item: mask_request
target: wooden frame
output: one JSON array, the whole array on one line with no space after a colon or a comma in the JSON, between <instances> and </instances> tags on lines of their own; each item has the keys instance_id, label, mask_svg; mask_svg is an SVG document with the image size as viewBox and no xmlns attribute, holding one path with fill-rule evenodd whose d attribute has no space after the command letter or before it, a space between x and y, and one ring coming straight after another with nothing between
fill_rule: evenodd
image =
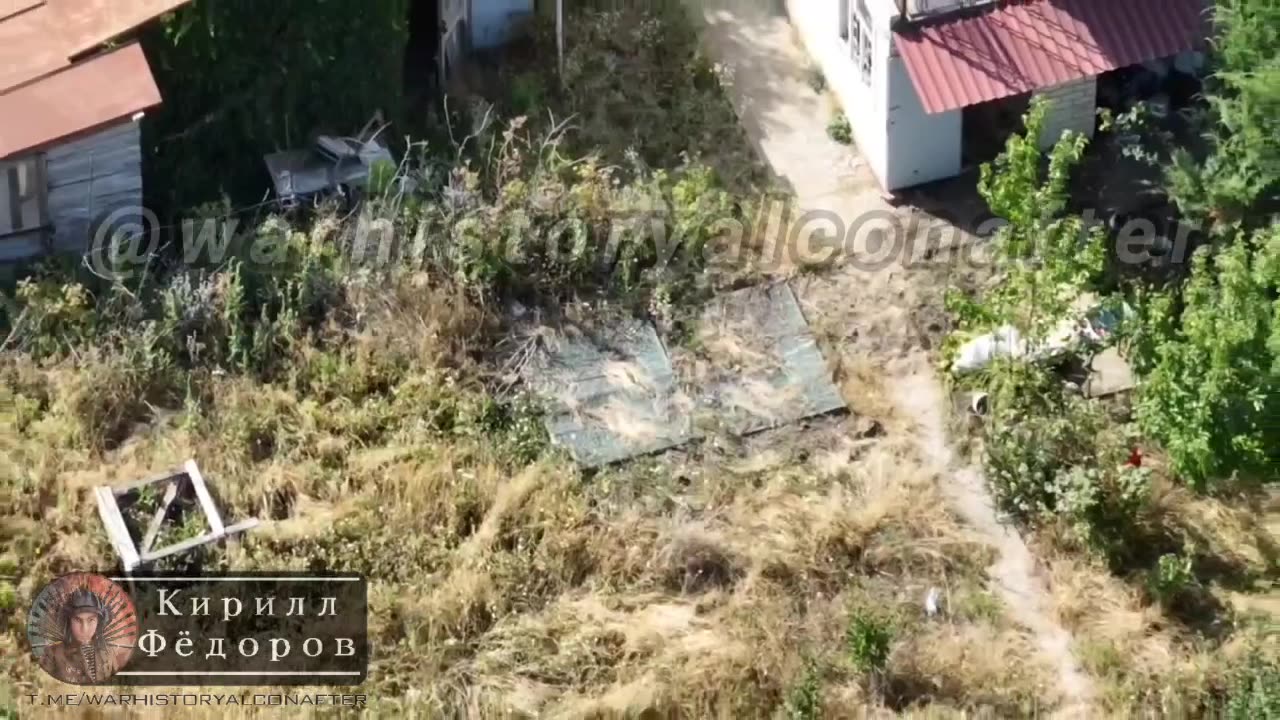
<instances>
[{"instance_id":1,"label":"wooden frame","mask_svg":"<svg viewBox=\"0 0 1280 720\"><path fill-rule=\"evenodd\" d=\"M181 471L120 487L98 486L94 490L100 516L126 572L160 559L252 529L260 523L256 518L227 526L195 461L188 460ZM184 481L190 482L209 529L201 535L160 549L152 548L172 504L178 497ZM141 488L161 484L165 487L163 498L149 524L140 547L136 545L126 523L117 499Z\"/></svg>"}]
</instances>

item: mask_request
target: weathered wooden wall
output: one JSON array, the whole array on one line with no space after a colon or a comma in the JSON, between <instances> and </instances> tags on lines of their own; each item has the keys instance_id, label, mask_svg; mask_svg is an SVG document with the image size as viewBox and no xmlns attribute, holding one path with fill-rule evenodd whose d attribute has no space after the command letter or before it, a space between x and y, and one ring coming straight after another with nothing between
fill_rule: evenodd
<instances>
[{"instance_id":1,"label":"weathered wooden wall","mask_svg":"<svg viewBox=\"0 0 1280 720\"><path fill-rule=\"evenodd\" d=\"M52 148L47 153L48 202L49 216L54 229L53 244L55 251L82 252L86 250L93 224L114 212L125 210L140 210L143 202L142 187L142 156L138 123L127 121L81 139Z\"/></svg>"},{"instance_id":2,"label":"weathered wooden wall","mask_svg":"<svg viewBox=\"0 0 1280 720\"><path fill-rule=\"evenodd\" d=\"M42 230L35 230L29 232L7 235L0 239L0 263L17 262L44 254L44 244L43 240L44 234Z\"/></svg>"}]
</instances>

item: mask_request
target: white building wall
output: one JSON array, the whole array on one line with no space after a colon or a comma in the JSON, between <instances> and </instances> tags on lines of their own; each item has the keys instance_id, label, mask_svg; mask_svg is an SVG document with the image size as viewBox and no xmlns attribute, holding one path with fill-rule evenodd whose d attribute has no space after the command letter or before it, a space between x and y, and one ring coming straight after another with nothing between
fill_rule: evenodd
<instances>
[{"instance_id":1,"label":"white building wall","mask_svg":"<svg viewBox=\"0 0 1280 720\"><path fill-rule=\"evenodd\" d=\"M873 64L870 84L864 82L850 47L839 36L840 0L785 0L788 14L811 57L824 74L829 88L847 115L860 153L883 185L887 167L888 84L887 61L890 38L889 26L894 13L892 0L866 0L873 24Z\"/></svg>"},{"instance_id":2,"label":"white building wall","mask_svg":"<svg viewBox=\"0 0 1280 720\"><path fill-rule=\"evenodd\" d=\"M1065 131L1070 130L1092 137L1096 124L1097 76L1091 76L1080 80L1070 82L1036 91L1034 96L1045 100L1047 105L1044 130L1039 142L1043 148L1050 148L1059 140Z\"/></svg>"},{"instance_id":3,"label":"white building wall","mask_svg":"<svg viewBox=\"0 0 1280 720\"><path fill-rule=\"evenodd\" d=\"M908 72L905 63L895 52L888 62L889 102L887 137L888 157L886 173L881 179L887 190L896 190L958 175L962 168L963 111L959 109L933 114L926 112Z\"/></svg>"},{"instance_id":4,"label":"white building wall","mask_svg":"<svg viewBox=\"0 0 1280 720\"><path fill-rule=\"evenodd\" d=\"M808 51L825 75L828 85L849 118L859 150L884 188L889 191L956 175L961 171L962 112L958 110L934 115L926 114L902 60L893 45L892 23L898 14L896 0L865 0L873 25L873 65L870 85L864 82L851 51L839 36L840 0L786 0L789 15Z\"/></svg>"}]
</instances>

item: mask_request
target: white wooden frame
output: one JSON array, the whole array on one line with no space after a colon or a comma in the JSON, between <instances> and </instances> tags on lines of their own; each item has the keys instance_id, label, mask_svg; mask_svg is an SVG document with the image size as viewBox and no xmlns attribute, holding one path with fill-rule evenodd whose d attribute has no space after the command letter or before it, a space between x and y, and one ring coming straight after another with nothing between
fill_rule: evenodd
<instances>
[{"instance_id":1,"label":"white wooden frame","mask_svg":"<svg viewBox=\"0 0 1280 720\"><path fill-rule=\"evenodd\" d=\"M188 460L181 471L120 487L98 486L94 491L101 519L126 572L157 560L201 546L256 527L260 522L256 519L250 519L229 526L225 525L221 514L195 461ZM201 535L157 550L152 547L170 507L177 497L182 478L188 479L195 493L209 530ZM148 527L140 547L135 544L116 499L144 487L165 484L164 496Z\"/></svg>"}]
</instances>

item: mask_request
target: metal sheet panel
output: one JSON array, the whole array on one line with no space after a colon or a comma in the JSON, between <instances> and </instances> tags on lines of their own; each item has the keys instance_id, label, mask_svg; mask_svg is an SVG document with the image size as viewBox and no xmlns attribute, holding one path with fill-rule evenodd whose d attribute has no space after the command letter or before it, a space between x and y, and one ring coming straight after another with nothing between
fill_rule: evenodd
<instances>
[{"instance_id":1,"label":"metal sheet panel","mask_svg":"<svg viewBox=\"0 0 1280 720\"><path fill-rule=\"evenodd\" d=\"M833 384L829 370L789 285L781 284L743 289L718 298L708 305L700 322L703 342L719 343L712 353L713 372L699 396L699 413L735 434L744 435L782 426L802 419L845 409L846 405L838 388Z\"/></svg>"},{"instance_id":2,"label":"metal sheet panel","mask_svg":"<svg viewBox=\"0 0 1280 720\"><path fill-rule=\"evenodd\" d=\"M141 47L135 43L75 65L36 82L0 95L0 158L54 143L123 120L160 103L160 95Z\"/></svg>"},{"instance_id":3,"label":"metal sheet panel","mask_svg":"<svg viewBox=\"0 0 1280 720\"><path fill-rule=\"evenodd\" d=\"M190 0L46 0L46 5L57 19L60 36L69 57L81 53L138 27L185 4Z\"/></svg>"},{"instance_id":4,"label":"metal sheet panel","mask_svg":"<svg viewBox=\"0 0 1280 720\"><path fill-rule=\"evenodd\" d=\"M699 341L704 347L701 357L672 360L651 324L631 320L593 336L547 331L538 333L543 345L521 372L527 384L551 406L545 426L554 443L566 447L581 466L596 467L675 447L700 437L704 431L722 430L739 436L846 408L842 395L832 382L828 368L789 285L783 284L731 292L708 303L700 320Z\"/></svg>"},{"instance_id":5,"label":"metal sheet panel","mask_svg":"<svg viewBox=\"0 0 1280 720\"><path fill-rule=\"evenodd\" d=\"M651 324L631 320L597 337L556 333L524 371L525 380L553 406L546 425L553 442L569 449L577 462L586 467L595 467L674 447L694 438L687 403L679 394L669 356Z\"/></svg>"},{"instance_id":6,"label":"metal sheet panel","mask_svg":"<svg viewBox=\"0 0 1280 720\"><path fill-rule=\"evenodd\" d=\"M895 42L927 113L938 113L1048 87L1185 51L1205 42L1208 31L1205 0L1033 0L1000 5L994 9L923 24L895 33Z\"/></svg>"}]
</instances>

